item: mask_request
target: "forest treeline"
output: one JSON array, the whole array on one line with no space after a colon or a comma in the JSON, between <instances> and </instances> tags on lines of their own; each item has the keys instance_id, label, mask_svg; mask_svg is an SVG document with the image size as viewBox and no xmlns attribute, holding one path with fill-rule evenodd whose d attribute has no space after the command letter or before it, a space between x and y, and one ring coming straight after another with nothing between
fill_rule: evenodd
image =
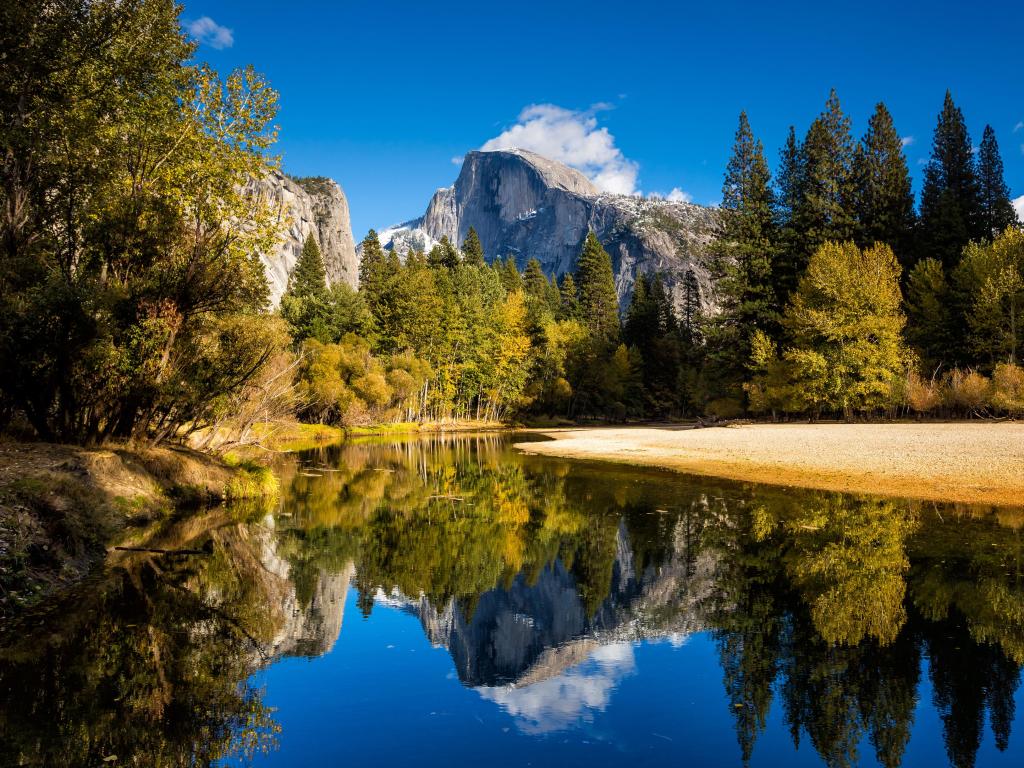
<instances>
[{"instance_id":1,"label":"forest treeline","mask_svg":"<svg viewBox=\"0 0 1024 768\"><path fill-rule=\"evenodd\" d=\"M413 420L606 419L755 414L811 416L932 412L946 415L1019 414L1024 408L1019 312L1024 296L1024 239L1009 199L995 134L987 127L976 153L961 114L948 93L939 118L919 206L915 202L900 137L882 104L857 142L834 94L801 141L791 129L774 176L743 114L723 186L722 234L713 248L713 295L704 297L692 271L671 297L663 275L639 275L628 307L619 307L611 260L592 233L582 244L575 272L553 279L535 260L486 262L475 232L460 244L443 240L427 253L385 251L371 231L363 243L359 290L327 284L315 241L307 243L278 313L271 312L260 254L272 251L282 222L245 183L272 168L277 95L260 75L246 68L223 77L194 59L195 47L180 28L179 9L170 0L25 1L3 11L0 38L7 55L0 73L0 427L20 426L47 440L87 443L178 438L229 422L242 434L258 422L290 415L344 425Z\"/></svg>"},{"instance_id":2,"label":"forest treeline","mask_svg":"<svg viewBox=\"0 0 1024 768\"><path fill-rule=\"evenodd\" d=\"M477 234L471 228L461 249L444 239L426 254L385 252L372 230L363 242L359 292L327 286L322 261L312 239L307 243L281 309L301 352L300 407L307 418L350 424L368 420L562 417L612 419L746 414L781 416L1019 415L1024 412L1024 370L1018 364L1022 341L1019 316L1024 304L1024 234L1010 200L994 132L988 126L976 152L960 112L948 92L939 116L918 212L900 137L884 104L878 105L858 143L834 93L801 142L791 128L775 179L743 113L723 185L722 230L712 249L714 312L704 312L696 275L688 270L674 300L660 275L639 275L629 304L620 314L610 258L591 232L584 243L574 273L549 278L532 258L521 273L512 259L485 263Z\"/></svg>"}]
</instances>

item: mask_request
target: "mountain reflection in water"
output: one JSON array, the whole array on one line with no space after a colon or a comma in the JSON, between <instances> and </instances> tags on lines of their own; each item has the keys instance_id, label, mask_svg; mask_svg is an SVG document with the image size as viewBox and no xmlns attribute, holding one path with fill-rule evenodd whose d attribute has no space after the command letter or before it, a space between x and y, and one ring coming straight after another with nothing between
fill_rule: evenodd
<instances>
[{"instance_id":1,"label":"mountain reflection in water","mask_svg":"<svg viewBox=\"0 0 1024 768\"><path fill-rule=\"evenodd\" d=\"M957 766L1022 764L1024 752L1014 725L1024 651L1024 513L763 487L520 455L503 436L356 443L314 451L281 466L283 498L273 509L222 509L165 524L152 541L207 552L200 557L121 554L100 578L42 613L3 628L0 664L0 760L15 765L204 765L221 761L300 765L288 725L302 669L280 662L288 656L346 665L346 688L314 680L319 722L302 724L305 755L331 754L339 728L357 737L387 723L396 749L419 734L440 740L446 726L401 714L421 711L468 719L505 718L482 745L507 740L507 751L480 756L492 764L660 764L683 761L766 764L887 765L948 763ZM426 659L366 667L367 649L414 643L394 622L417 620L429 646L445 649L462 693ZM717 702L685 720L665 721L665 684L686 673L676 692L680 709L691 700ZM710 759L701 740L726 723L734 735L727 753ZM389 762L386 743L347 754L346 763ZM451 753L402 754L409 764L450 764ZM705 649L718 665L699 662ZM458 711L437 713L438 701Z\"/></svg>"}]
</instances>

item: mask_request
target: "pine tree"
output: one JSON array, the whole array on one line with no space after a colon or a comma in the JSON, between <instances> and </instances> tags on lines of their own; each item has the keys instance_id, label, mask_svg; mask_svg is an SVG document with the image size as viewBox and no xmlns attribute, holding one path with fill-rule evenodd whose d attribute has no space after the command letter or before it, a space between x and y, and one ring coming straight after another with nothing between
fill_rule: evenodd
<instances>
[{"instance_id":1,"label":"pine tree","mask_svg":"<svg viewBox=\"0 0 1024 768\"><path fill-rule=\"evenodd\" d=\"M328 292L325 268L320 249L313 235L309 234L306 239L294 269L289 278L288 292L292 295L307 298L325 299Z\"/></svg>"},{"instance_id":2,"label":"pine tree","mask_svg":"<svg viewBox=\"0 0 1024 768\"><path fill-rule=\"evenodd\" d=\"M359 288L365 295L370 306L380 296L387 281L390 273L386 256L375 230L371 229L361 243L361 258L359 270Z\"/></svg>"},{"instance_id":3,"label":"pine tree","mask_svg":"<svg viewBox=\"0 0 1024 768\"><path fill-rule=\"evenodd\" d=\"M561 320L576 320L580 318L580 309L578 291L575 280L572 273L565 273L562 277L559 287L560 303L560 309L558 317Z\"/></svg>"},{"instance_id":4,"label":"pine tree","mask_svg":"<svg viewBox=\"0 0 1024 768\"><path fill-rule=\"evenodd\" d=\"M433 246L428 255L428 261L430 265L436 268L453 269L459 264L459 255L458 251L452 244L446 234L442 236L438 243Z\"/></svg>"},{"instance_id":5,"label":"pine tree","mask_svg":"<svg viewBox=\"0 0 1024 768\"><path fill-rule=\"evenodd\" d=\"M901 138L895 128L891 115L884 104L880 102L869 120L867 131L857 148L854 160L854 174L856 186L857 240L863 248L876 243L885 243L891 246L903 265L909 266L913 260L912 239L915 222L914 201L909 170L904 156Z\"/></svg>"},{"instance_id":6,"label":"pine tree","mask_svg":"<svg viewBox=\"0 0 1024 768\"><path fill-rule=\"evenodd\" d=\"M722 389L733 389L741 385L751 353L751 339L758 330L770 334L776 334L779 314L772 288L772 266L775 245L774 198L770 186L770 176L761 143L754 138L745 113L741 113L731 156L726 169L723 187L723 232L715 246L717 281L722 307L711 338L715 377Z\"/></svg>"},{"instance_id":7,"label":"pine tree","mask_svg":"<svg viewBox=\"0 0 1024 768\"><path fill-rule=\"evenodd\" d=\"M795 128L790 126L786 141L780 153L779 171L776 179L778 191L776 196L778 235L778 252L772 271L772 281L773 291L780 306L784 306L791 292L795 289L805 263L804 255L800 251L801 245L796 226L796 214L803 196L803 150L796 138Z\"/></svg>"},{"instance_id":8,"label":"pine tree","mask_svg":"<svg viewBox=\"0 0 1024 768\"><path fill-rule=\"evenodd\" d=\"M611 341L616 340L619 334L618 299L614 281L611 258L591 230L587 236L581 253L577 261L576 280L579 292L581 316L595 338Z\"/></svg>"},{"instance_id":9,"label":"pine tree","mask_svg":"<svg viewBox=\"0 0 1024 768\"><path fill-rule=\"evenodd\" d=\"M471 225L462 246L463 262L468 265L481 267L485 265L485 258L483 248L481 242L475 229Z\"/></svg>"},{"instance_id":10,"label":"pine tree","mask_svg":"<svg viewBox=\"0 0 1024 768\"><path fill-rule=\"evenodd\" d=\"M1018 223L1017 216L1010 200L1009 190L1004 180L1003 165L994 131L990 125L986 125L983 134L978 156L978 176L981 198L983 226L987 237L994 237L1010 226Z\"/></svg>"},{"instance_id":11,"label":"pine tree","mask_svg":"<svg viewBox=\"0 0 1024 768\"><path fill-rule=\"evenodd\" d=\"M511 293L523 290L524 288L522 277L518 269L516 261L514 257L510 255L504 261L499 258L494 261L493 266L498 272L503 286L507 293Z\"/></svg>"},{"instance_id":12,"label":"pine tree","mask_svg":"<svg viewBox=\"0 0 1024 768\"><path fill-rule=\"evenodd\" d=\"M827 241L843 241L851 239L855 232L855 187L853 173L854 150L850 119L843 114L837 94L833 88L826 103L825 111L813 121L801 146L801 194L794 211L794 224L797 234L801 262L797 265L801 273L808 257Z\"/></svg>"},{"instance_id":13,"label":"pine tree","mask_svg":"<svg viewBox=\"0 0 1024 768\"><path fill-rule=\"evenodd\" d=\"M701 309L700 287L695 273L692 268L688 268L685 273L683 284L683 312L681 320L681 328L684 334L684 340L692 345L698 341L699 333L699 324Z\"/></svg>"},{"instance_id":14,"label":"pine tree","mask_svg":"<svg viewBox=\"0 0 1024 768\"><path fill-rule=\"evenodd\" d=\"M328 320L331 313L325 269L319 247L311 233L305 241L299 257L289 279L287 289L281 299L280 311L282 316L288 324L293 340L297 343L309 338L315 338L324 342L332 341Z\"/></svg>"},{"instance_id":15,"label":"pine tree","mask_svg":"<svg viewBox=\"0 0 1024 768\"><path fill-rule=\"evenodd\" d=\"M622 334L623 340L627 345L637 347L645 343L657 333L657 323L653 310L653 306L649 296L648 279L646 273L641 273L635 278L631 299L622 324Z\"/></svg>"},{"instance_id":16,"label":"pine tree","mask_svg":"<svg viewBox=\"0 0 1024 768\"><path fill-rule=\"evenodd\" d=\"M985 237L985 226L971 143L962 112L954 103L951 94L947 91L934 134L931 160L925 170L920 209L921 226L918 252L919 258L932 257L940 260L948 273L959 262L962 250L968 241Z\"/></svg>"},{"instance_id":17,"label":"pine tree","mask_svg":"<svg viewBox=\"0 0 1024 768\"><path fill-rule=\"evenodd\" d=\"M525 292L528 296L539 301L547 302L547 296L548 282L546 277L543 272L540 262L535 258L531 258L527 263L522 279Z\"/></svg>"}]
</instances>

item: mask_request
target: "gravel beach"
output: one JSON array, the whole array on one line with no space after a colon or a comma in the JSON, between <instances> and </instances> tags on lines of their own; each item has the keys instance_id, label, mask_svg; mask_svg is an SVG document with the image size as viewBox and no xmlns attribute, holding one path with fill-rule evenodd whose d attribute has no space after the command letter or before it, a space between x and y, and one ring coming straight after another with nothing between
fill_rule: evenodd
<instances>
[{"instance_id":1,"label":"gravel beach","mask_svg":"<svg viewBox=\"0 0 1024 768\"><path fill-rule=\"evenodd\" d=\"M554 440L518 444L524 452L570 458L604 460L664 468L687 473L782 485L965 503L1024 506L1024 423L962 423L893 424L760 424L696 429L688 427L639 427L538 430Z\"/></svg>"}]
</instances>

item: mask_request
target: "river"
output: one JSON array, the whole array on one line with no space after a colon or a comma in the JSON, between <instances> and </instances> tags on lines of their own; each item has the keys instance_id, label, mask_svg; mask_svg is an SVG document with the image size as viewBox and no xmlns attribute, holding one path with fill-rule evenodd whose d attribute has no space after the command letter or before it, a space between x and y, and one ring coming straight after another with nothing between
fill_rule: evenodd
<instances>
[{"instance_id":1,"label":"river","mask_svg":"<svg viewBox=\"0 0 1024 768\"><path fill-rule=\"evenodd\" d=\"M281 461L282 497L269 507L219 508L166 521L150 540L173 554L115 553L102 574L0 634L0 764L30 766L343 765L634 766L1017 766L1024 764L1020 672L1024 659L1024 510L966 507L770 487L520 454L505 435L352 442L297 455Z\"/></svg>"}]
</instances>

